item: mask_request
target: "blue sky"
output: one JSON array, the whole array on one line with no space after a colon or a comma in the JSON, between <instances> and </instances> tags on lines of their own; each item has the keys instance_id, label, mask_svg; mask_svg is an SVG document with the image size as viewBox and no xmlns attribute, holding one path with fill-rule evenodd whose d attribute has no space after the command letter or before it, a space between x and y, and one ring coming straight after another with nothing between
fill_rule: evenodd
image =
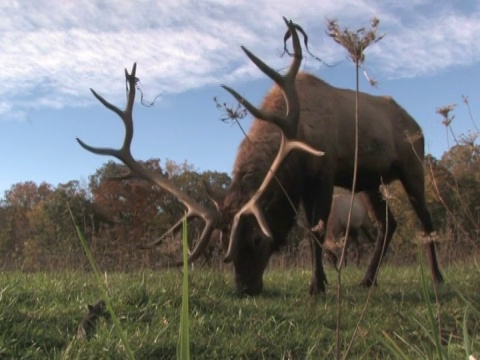
<instances>
[{"instance_id":1,"label":"blue sky","mask_svg":"<svg viewBox=\"0 0 480 360\"><path fill-rule=\"evenodd\" d=\"M147 100L159 96L154 107L145 107L137 103L135 110L135 134L132 152L137 159L145 160L153 157L181 162L187 160L201 171L212 170L231 172L237 148L243 135L237 127L220 121L222 115L215 107L212 97L233 104L233 100L219 85L228 84L257 105L272 83L247 60L239 46L244 45L275 68L283 69L290 60L281 57L285 28L282 15L301 25L308 34L311 51L336 67L327 67L307 57L301 69L313 73L335 86L354 88L354 68L343 49L325 34L325 18L336 18L341 25L356 28L368 25L372 15L380 19L380 33L386 33L385 38L367 50L366 64L369 74L379 82L378 88L371 88L363 78L360 90L374 94L392 96L417 120L424 130L428 152L439 158L448 146L446 131L435 108L452 103L457 103L453 127L457 135L473 128L461 96L468 95L473 116L480 116L480 1L311 0L294 2L281 0L197 1L61 1L54 0L4 1L0 3L0 143L1 164L0 195L15 183L32 180L38 183L45 181L55 186L70 180L84 181L109 159L86 152L74 141L77 136L93 146L119 146L123 138L123 128L119 119L95 100L88 89L93 89L121 108L125 100L124 69L137 62L137 73ZM243 125L248 128L252 119L248 116Z\"/></svg>"}]
</instances>

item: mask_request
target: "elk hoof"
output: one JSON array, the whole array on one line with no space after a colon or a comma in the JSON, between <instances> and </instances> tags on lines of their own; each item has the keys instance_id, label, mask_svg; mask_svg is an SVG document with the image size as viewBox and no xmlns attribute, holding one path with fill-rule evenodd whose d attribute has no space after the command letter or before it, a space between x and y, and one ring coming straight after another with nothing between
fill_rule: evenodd
<instances>
[{"instance_id":1,"label":"elk hoof","mask_svg":"<svg viewBox=\"0 0 480 360\"><path fill-rule=\"evenodd\" d=\"M444 283L444 279L441 273L439 271L436 273L434 273L433 278L434 283L438 285L439 284L440 284Z\"/></svg>"},{"instance_id":2,"label":"elk hoof","mask_svg":"<svg viewBox=\"0 0 480 360\"><path fill-rule=\"evenodd\" d=\"M374 281L371 279L364 279L360 284L360 286L366 288L370 288L373 284L373 286L377 286L378 285L376 280Z\"/></svg>"},{"instance_id":3,"label":"elk hoof","mask_svg":"<svg viewBox=\"0 0 480 360\"><path fill-rule=\"evenodd\" d=\"M309 290L309 294L312 296L325 293L326 289L325 288L325 282L312 281L310 284Z\"/></svg>"}]
</instances>

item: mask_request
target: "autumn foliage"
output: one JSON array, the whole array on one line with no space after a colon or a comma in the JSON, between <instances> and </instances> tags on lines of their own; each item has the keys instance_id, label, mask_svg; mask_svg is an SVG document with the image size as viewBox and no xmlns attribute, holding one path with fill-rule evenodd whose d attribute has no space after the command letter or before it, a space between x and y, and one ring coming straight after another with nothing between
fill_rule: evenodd
<instances>
[{"instance_id":1,"label":"autumn foliage","mask_svg":"<svg viewBox=\"0 0 480 360\"><path fill-rule=\"evenodd\" d=\"M88 264L76 234L70 212L72 211L75 222L82 230L93 254L101 269L127 271L139 268L156 268L168 265L179 259L181 252L180 234L167 235L158 247L150 250L141 250L138 246L159 239L183 214L183 207L170 194L144 180L132 178L121 179L126 170L123 166L110 160L89 177L88 184L75 180L55 186L45 183L37 184L31 181L14 184L4 195L0 203L0 269L21 269L25 271L68 269L89 269ZM480 253L480 146L472 142L463 141L453 146L439 159L427 155L425 162L426 192L428 204L437 232L440 258L443 263L467 260ZM390 204L399 224L397 231L386 260L397 264L414 264L416 260L419 237L417 220L400 184L393 184L390 188ZM207 206L213 206L208 197L202 181L207 182L213 189L222 190L230 184L230 177L225 173L208 171L200 172L186 162L179 164L167 160L163 165L158 159L150 159L142 164L168 177L197 201ZM278 265L309 264L308 246L305 250L305 229L299 226L290 234L287 246L273 263ZM199 264L221 265L223 249L216 238ZM203 224L194 222L189 225L190 240L192 246Z\"/></svg>"},{"instance_id":2,"label":"autumn foliage","mask_svg":"<svg viewBox=\"0 0 480 360\"><path fill-rule=\"evenodd\" d=\"M106 270L128 270L143 267L159 267L178 259L180 255L180 235L167 236L158 247L152 250L139 250L139 246L160 238L183 214L182 206L169 194L143 180L132 178L124 179L120 178L126 171L123 165L109 161L90 176L88 185L74 180L56 187L43 183L38 185L31 181L15 184L5 193L0 205L0 269L21 269L26 271L89 268L69 211L73 213L75 223L81 228L100 267ZM200 173L187 163L178 165L168 160L163 168L158 159L152 159L142 164L169 177L194 198L209 205L202 181L208 182L213 189L222 189L229 185L230 178L225 173L207 172ZM191 223L192 243L201 224ZM211 262L211 258L203 260Z\"/></svg>"}]
</instances>

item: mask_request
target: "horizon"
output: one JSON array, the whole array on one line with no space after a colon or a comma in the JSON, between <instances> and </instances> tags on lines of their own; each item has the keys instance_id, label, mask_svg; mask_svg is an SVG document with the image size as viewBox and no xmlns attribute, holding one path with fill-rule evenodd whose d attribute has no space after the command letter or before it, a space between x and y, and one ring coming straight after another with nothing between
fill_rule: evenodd
<instances>
[{"instance_id":1,"label":"horizon","mask_svg":"<svg viewBox=\"0 0 480 360\"><path fill-rule=\"evenodd\" d=\"M477 35L480 31L480 3L439 3L429 0L419 0L409 3L357 1L354 5L347 1L304 1L293 4L281 0L274 6L266 0L254 2L240 1L235 4L207 1L200 4L192 1L135 4L127 1L111 4L94 1L57 3L50 1L6 2L0 5L5 20L0 26L0 44L3 50L0 60L0 143L4 169L0 174L1 196L15 184L26 181L45 182L53 186L73 180L84 181L111 158L89 154L76 143L76 137L93 146L119 146L123 140L123 127L120 120L93 97L89 89L93 88L108 101L122 108L125 101L124 69L137 62L137 75L147 103L156 100L153 107L142 106L138 95L134 110L135 133L131 151L139 161L157 158L181 163L186 160L200 171L217 171L231 174L237 148L243 136L239 128L219 121L223 114L215 108L213 97L232 105L236 101L219 86L225 84L233 88L254 104L259 104L272 84L248 59L239 47L243 45L275 69L285 69L290 59L281 57L285 28L282 15L301 25L308 35L310 50L333 67L326 66L306 55L301 70L310 72L337 87L354 89L354 68L345 51L325 34L325 19L336 18L341 26L356 29L368 25L373 15L380 19L379 34L386 34L385 38L367 49L365 66L370 76L380 83L373 89L362 76L360 90L371 94L391 96L417 120L424 132L426 143L425 152L439 158L454 142L435 110L455 102L453 130L457 136L473 129L468 109L462 102L462 96L468 96L473 116L480 113L480 89L477 83L480 72L480 49L477 45ZM253 119L248 114L241 124L247 131ZM270 22L256 21L260 13Z\"/></svg>"}]
</instances>

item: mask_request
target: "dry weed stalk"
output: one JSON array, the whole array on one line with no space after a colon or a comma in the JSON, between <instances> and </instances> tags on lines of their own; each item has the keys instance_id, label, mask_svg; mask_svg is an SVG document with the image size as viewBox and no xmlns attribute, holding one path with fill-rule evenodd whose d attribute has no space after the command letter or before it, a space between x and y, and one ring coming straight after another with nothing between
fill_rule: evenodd
<instances>
[{"instance_id":1,"label":"dry weed stalk","mask_svg":"<svg viewBox=\"0 0 480 360\"><path fill-rule=\"evenodd\" d=\"M343 263L348 245L348 240L356 185L358 164L358 147L359 139L358 140L359 127L359 69L362 68L367 79L372 86L376 86L377 82L368 76L364 67L365 57L364 51L371 45L375 44L382 39L384 35L377 36L378 27L380 22L378 18L375 17L370 20L371 29L368 30L363 27L353 31L348 28L341 28L337 20L327 19L327 35L331 37L334 41L344 47L347 51L350 58L355 64L356 93L355 106L355 147L354 164L352 186L352 195L347 223L347 228L345 236L345 242L339 264ZM341 281L342 268L338 268L337 305L336 348L335 358L340 359L341 301L342 289ZM348 353L355 337L358 327L358 325L344 355L344 359L348 357ZM366 309L366 305L361 316L361 319Z\"/></svg>"},{"instance_id":2,"label":"dry weed stalk","mask_svg":"<svg viewBox=\"0 0 480 360\"><path fill-rule=\"evenodd\" d=\"M436 109L436 113L442 116L443 117L442 124L446 127L447 143L448 148L450 148L448 131L450 131L455 142L458 143L458 142L451 126L451 124L454 120L455 116L450 113L455 109L456 105L457 104L453 103L448 105L447 105Z\"/></svg>"},{"instance_id":3,"label":"dry weed stalk","mask_svg":"<svg viewBox=\"0 0 480 360\"><path fill-rule=\"evenodd\" d=\"M476 152L476 142L479 136L479 132L470 109L468 97L462 95L462 102L467 106L470 118L476 130L475 132L468 131L466 134L461 134L457 137L454 132L451 125L456 116L451 113L456 108L456 104L453 103L437 108L435 112L443 117L442 124L447 128L447 145L450 149L448 130L451 133L456 145L466 147L472 151L471 156ZM468 233L461 222L445 202L440 192L435 174L431 162L428 163L436 196L440 201L446 210L450 218L457 228L464 234L466 239L470 240L470 243L475 246ZM456 196L463 211L465 216L478 231L480 225L465 201L455 172L451 171L454 182L455 183L448 186Z\"/></svg>"},{"instance_id":4,"label":"dry weed stalk","mask_svg":"<svg viewBox=\"0 0 480 360\"><path fill-rule=\"evenodd\" d=\"M476 124L475 120L471 111L469 100L468 96L462 95L462 101L466 106L468 110L470 119L477 133L480 132L480 131Z\"/></svg>"},{"instance_id":5,"label":"dry weed stalk","mask_svg":"<svg viewBox=\"0 0 480 360\"><path fill-rule=\"evenodd\" d=\"M327 19L327 34L336 42L346 49L350 58L358 67L362 68L367 79L372 86L377 86L377 81L369 77L364 67L365 57L364 51L371 45L375 44L383 38L386 34L378 35L377 32L380 21L378 18L374 17L370 20L371 28L369 31L363 27L353 31L347 28L342 29L336 20L332 19Z\"/></svg>"},{"instance_id":6,"label":"dry weed stalk","mask_svg":"<svg viewBox=\"0 0 480 360\"><path fill-rule=\"evenodd\" d=\"M238 101L236 107L229 105L225 102L221 103L215 96L212 100L215 102L217 110L223 111L222 117L219 119L223 122L230 122L237 123L239 126L238 121L246 117L247 113L247 109Z\"/></svg>"}]
</instances>

